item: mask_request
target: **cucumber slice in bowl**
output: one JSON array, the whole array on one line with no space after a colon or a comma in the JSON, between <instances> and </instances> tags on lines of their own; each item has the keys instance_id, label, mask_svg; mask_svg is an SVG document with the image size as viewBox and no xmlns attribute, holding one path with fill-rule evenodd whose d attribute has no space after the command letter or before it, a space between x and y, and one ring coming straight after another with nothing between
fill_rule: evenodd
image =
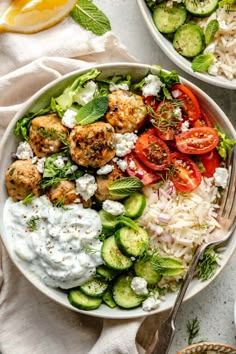
<instances>
[{"instance_id":1,"label":"cucumber slice in bowl","mask_svg":"<svg viewBox=\"0 0 236 354\"><path fill-rule=\"evenodd\" d=\"M101 298L90 297L84 294L82 291L78 290L70 290L69 294L68 295L68 299L72 306L76 307L83 310L94 310L101 306L102 300Z\"/></svg>"},{"instance_id":2,"label":"cucumber slice in bowl","mask_svg":"<svg viewBox=\"0 0 236 354\"><path fill-rule=\"evenodd\" d=\"M131 282L133 278L131 275L121 275L117 280L114 285L113 288L113 297L117 305L122 308L127 309L131 309L139 306L143 301L145 297L135 294L131 287Z\"/></svg>"},{"instance_id":3,"label":"cucumber slice in bowl","mask_svg":"<svg viewBox=\"0 0 236 354\"><path fill-rule=\"evenodd\" d=\"M99 214L104 231L113 231L117 225L117 217L110 214L104 210L100 210L99 213Z\"/></svg>"},{"instance_id":4,"label":"cucumber slice in bowl","mask_svg":"<svg viewBox=\"0 0 236 354\"><path fill-rule=\"evenodd\" d=\"M80 286L80 290L86 295L90 296L91 297L101 297L107 289L108 285L107 283L101 280L95 278L88 281L82 285Z\"/></svg>"},{"instance_id":5,"label":"cucumber slice in bowl","mask_svg":"<svg viewBox=\"0 0 236 354\"><path fill-rule=\"evenodd\" d=\"M202 52L205 46L205 43L204 34L200 26L199 26L195 24L189 23L183 25L179 27L174 36L173 43L173 45L177 52L183 56L189 58L195 57L196 56Z\"/></svg>"},{"instance_id":6,"label":"cucumber slice in bowl","mask_svg":"<svg viewBox=\"0 0 236 354\"><path fill-rule=\"evenodd\" d=\"M103 265L101 265L96 268L96 272L97 276L101 277L103 280L107 281L111 281L117 274L117 272L112 269L110 269Z\"/></svg>"},{"instance_id":7,"label":"cucumber slice in bowl","mask_svg":"<svg viewBox=\"0 0 236 354\"><path fill-rule=\"evenodd\" d=\"M140 227L136 230L127 227L123 227L116 232L115 237L118 246L122 252L128 256L132 256L137 257L143 255L146 250L148 249L149 241L149 237L146 231Z\"/></svg>"},{"instance_id":8,"label":"cucumber slice in bowl","mask_svg":"<svg viewBox=\"0 0 236 354\"><path fill-rule=\"evenodd\" d=\"M135 193L132 195L127 199L126 200L124 204L125 210L125 216L130 217L128 218L136 219L140 217L143 213L144 210L146 206L146 198L143 194L139 193Z\"/></svg>"},{"instance_id":9,"label":"cucumber slice in bowl","mask_svg":"<svg viewBox=\"0 0 236 354\"><path fill-rule=\"evenodd\" d=\"M218 5L218 0L185 0L185 4L187 11L196 16L203 17L208 16L214 12Z\"/></svg>"},{"instance_id":10,"label":"cucumber slice in bowl","mask_svg":"<svg viewBox=\"0 0 236 354\"><path fill-rule=\"evenodd\" d=\"M158 30L162 33L166 34L173 33L186 21L187 13L185 7L178 5L174 5L173 7L169 7L165 5L161 4L154 9L153 14L153 20Z\"/></svg>"},{"instance_id":11,"label":"cucumber slice in bowl","mask_svg":"<svg viewBox=\"0 0 236 354\"><path fill-rule=\"evenodd\" d=\"M109 288L104 294L102 298L104 303L109 307L111 308L115 308L117 306L114 300L112 294L112 292Z\"/></svg>"},{"instance_id":12,"label":"cucumber slice in bowl","mask_svg":"<svg viewBox=\"0 0 236 354\"><path fill-rule=\"evenodd\" d=\"M118 247L116 243L115 236L110 236L110 237L106 239L103 243L101 254L104 261L107 266L113 269L118 270L124 270L129 269L132 265L133 263L131 259L122 254Z\"/></svg>"},{"instance_id":13,"label":"cucumber slice in bowl","mask_svg":"<svg viewBox=\"0 0 236 354\"><path fill-rule=\"evenodd\" d=\"M142 277L143 278L147 281L148 285L152 286L157 284L160 280L161 278L161 274L155 270L153 266L151 261L151 257L146 257L144 258L139 260L135 262L134 267L135 273L138 277Z\"/></svg>"}]
</instances>

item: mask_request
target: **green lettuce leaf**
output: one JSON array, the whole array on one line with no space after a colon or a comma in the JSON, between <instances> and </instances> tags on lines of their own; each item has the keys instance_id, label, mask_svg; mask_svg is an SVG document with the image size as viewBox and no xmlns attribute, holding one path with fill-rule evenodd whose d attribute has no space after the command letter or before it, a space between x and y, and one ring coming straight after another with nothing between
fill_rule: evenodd
<instances>
[{"instance_id":1,"label":"green lettuce leaf","mask_svg":"<svg viewBox=\"0 0 236 354\"><path fill-rule=\"evenodd\" d=\"M213 64L215 59L214 55L210 53L205 53L207 54L202 54L194 58L192 62L192 67L193 71L198 72L204 73L208 71L209 67Z\"/></svg>"},{"instance_id":2,"label":"green lettuce leaf","mask_svg":"<svg viewBox=\"0 0 236 354\"><path fill-rule=\"evenodd\" d=\"M205 41L207 45L212 42L215 36L215 35L219 29L219 24L218 20L214 19L209 22L205 30Z\"/></svg>"},{"instance_id":3,"label":"green lettuce leaf","mask_svg":"<svg viewBox=\"0 0 236 354\"><path fill-rule=\"evenodd\" d=\"M220 131L220 130L216 128L220 139L218 146L216 147L220 156L221 156L225 161L228 155L229 154L236 143L236 140L234 140L230 138L225 134Z\"/></svg>"}]
</instances>

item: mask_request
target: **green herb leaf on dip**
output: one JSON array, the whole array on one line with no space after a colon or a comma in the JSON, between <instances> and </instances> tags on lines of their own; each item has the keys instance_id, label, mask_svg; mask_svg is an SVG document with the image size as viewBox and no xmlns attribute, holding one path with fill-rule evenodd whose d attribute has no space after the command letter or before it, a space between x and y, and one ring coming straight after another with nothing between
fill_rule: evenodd
<instances>
[{"instance_id":1,"label":"green herb leaf on dip","mask_svg":"<svg viewBox=\"0 0 236 354\"><path fill-rule=\"evenodd\" d=\"M111 196L124 197L128 196L135 192L139 191L143 186L143 183L137 178L129 177L125 177L111 183L109 186L109 192Z\"/></svg>"},{"instance_id":2,"label":"green herb leaf on dip","mask_svg":"<svg viewBox=\"0 0 236 354\"><path fill-rule=\"evenodd\" d=\"M213 54L209 53L205 54L202 54L194 58L192 62L192 67L193 71L198 72L204 73L208 71L209 67L214 63L215 58Z\"/></svg>"},{"instance_id":3,"label":"green herb leaf on dip","mask_svg":"<svg viewBox=\"0 0 236 354\"><path fill-rule=\"evenodd\" d=\"M100 10L99 10L95 4L93 4L91 0L78 0L77 3L71 13L72 18L84 28L90 31L99 36L105 34L106 32L111 30L111 26L109 20L105 14Z\"/></svg>"},{"instance_id":4,"label":"green herb leaf on dip","mask_svg":"<svg viewBox=\"0 0 236 354\"><path fill-rule=\"evenodd\" d=\"M76 119L79 124L81 125L85 125L90 124L94 122L103 116L106 112L108 108L108 97L106 96L101 96L103 97L99 97L95 98L79 109L77 115Z\"/></svg>"},{"instance_id":5,"label":"green herb leaf on dip","mask_svg":"<svg viewBox=\"0 0 236 354\"><path fill-rule=\"evenodd\" d=\"M218 20L214 19L209 22L205 30L205 41L207 45L212 42L214 38L216 33L219 29L219 24Z\"/></svg>"}]
</instances>

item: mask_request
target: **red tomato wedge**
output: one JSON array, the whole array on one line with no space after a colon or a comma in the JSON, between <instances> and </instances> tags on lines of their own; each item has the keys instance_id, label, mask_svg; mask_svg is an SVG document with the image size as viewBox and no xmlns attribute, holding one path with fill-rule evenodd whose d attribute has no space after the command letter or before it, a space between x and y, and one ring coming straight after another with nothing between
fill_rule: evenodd
<instances>
[{"instance_id":1,"label":"red tomato wedge","mask_svg":"<svg viewBox=\"0 0 236 354\"><path fill-rule=\"evenodd\" d=\"M165 142L158 138L155 134L156 133L155 128L152 128L143 133L138 139L135 146L135 152L138 157L144 165L155 171L161 171L166 169L170 163L170 152L168 147Z\"/></svg>"},{"instance_id":2,"label":"red tomato wedge","mask_svg":"<svg viewBox=\"0 0 236 354\"><path fill-rule=\"evenodd\" d=\"M177 190L181 191L182 192L190 192L197 188L200 185L202 177L200 172L196 164L190 159L186 156L179 153L174 153L172 154L171 155L171 161L172 165L174 168L174 172L172 176L170 178L174 184Z\"/></svg>"},{"instance_id":3,"label":"red tomato wedge","mask_svg":"<svg viewBox=\"0 0 236 354\"><path fill-rule=\"evenodd\" d=\"M125 161L127 162L127 170L126 170L129 176L138 178L142 181L144 185L148 185L156 182L161 179L161 175L156 174L151 170L140 162L137 157L133 152L125 157Z\"/></svg>"},{"instance_id":4,"label":"red tomato wedge","mask_svg":"<svg viewBox=\"0 0 236 354\"><path fill-rule=\"evenodd\" d=\"M194 121L200 118L201 116L201 111L200 106L196 97L191 90L184 85L182 84L175 84L171 89L172 96L177 99L182 101L182 107L187 117L190 121Z\"/></svg>"},{"instance_id":5,"label":"red tomato wedge","mask_svg":"<svg viewBox=\"0 0 236 354\"><path fill-rule=\"evenodd\" d=\"M177 149L183 153L188 154L203 154L208 152L214 149L217 145L219 141L219 137L215 129L214 128L206 127L202 127L200 128L193 128L187 131L176 136L176 141Z\"/></svg>"},{"instance_id":6,"label":"red tomato wedge","mask_svg":"<svg viewBox=\"0 0 236 354\"><path fill-rule=\"evenodd\" d=\"M202 163L205 169L205 170L202 174L202 175L207 177L211 177L214 175L216 168L220 167L221 159L216 149L213 150L205 154L199 156L200 160Z\"/></svg>"},{"instance_id":7,"label":"red tomato wedge","mask_svg":"<svg viewBox=\"0 0 236 354\"><path fill-rule=\"evenodd\" d=\"M182 118L182 113L179 106L173 101L171 101L165 100L167 101L162 101L157 108L152 116L152 120L151 121L152 123L155 127L158 135L161 139L169 141L174 140L176 133L178 135L181 124L180 118Z\"/></svg>"},{"instance_id":8,"label":"red tomato wedge","mask_svg":"<svg viewBox=\"0 0 236 354\"><path fill-rule=\"evenodd\" d=\"M158 102L156 98L157 97L151 96L147 96L149 97L144 98L144 103L148 106L150 106L155 112L157 108L159 103Z\"/></svg>"},{"instance_id":9,"label":"red tomato wedge","mask_svg":"<svg viewBox=\"0 0 236 354\"><path fill-rule=\"evenodd\" d=\"M193 128L194 126L195 128L199 127L203 127L205 126L209 127L212 127L212 124L210 120L206 114L202 112L202 116L191 124Z\"/></svg>"}]
</instances>

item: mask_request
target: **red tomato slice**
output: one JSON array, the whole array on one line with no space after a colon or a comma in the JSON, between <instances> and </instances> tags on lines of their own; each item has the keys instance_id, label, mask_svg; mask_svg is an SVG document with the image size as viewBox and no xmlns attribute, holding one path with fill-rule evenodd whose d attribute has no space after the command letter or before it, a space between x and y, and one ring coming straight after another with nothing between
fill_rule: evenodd
<instances>
[{"instance_id":1,"label":"red tomato slice","mask_svg":"<svg viewBox=\"0 0 236 354\"><path fill-rule=\"evenodd\" d=\"M176 110L181 109L172 101L170 101L166 100L161 102L155 111L155 114L153 114L151 122L155 127L158 135L161 139L171 141L169 140L174 140L175 136L179 133L179 131L181 124L180 118L178 116L178 111ZM182 118L182 114L180 110L180 112Z\"/></svg>"},{"instance_id":2,"label":"red tomato slice","mask_svg":"<svg viewBox=\"0 0 236 354\"><path fill-rule=\"evenodd\" d=\"M183 106L182 107L185 113L190 121L194 121L200 118L201 117L201 113L200 106L196 97L189 88L182 84L175 84L171 89L171 90L173 97L177 99L182 101Z\"/></svg>"},{"instance_id":3,"label":"red tomato slice","mask_svg":"<svg viewBox=\"0 0 236 354\"><path fill-rule=\"evenodd\" d=\"M144 99L144 103L148 106L150 106L155 112L157 108L159 103L158 102L156 98L157 97L151 96L146 97Z\"/></svg>"},{"instance_id":4,"label":"red tomato slice","mask_svg":"<svg viewBox=\"0 0 236 354\"><path fill-rule=\"evenodd\" d=\"M214 128L206 127L203 127L199 128L193 128L187 131L176 136L176 143L178 150L182 152L182 153L191 154L203 154L208 152L214 149L217 145L219 141L219 137L215 129Z\"/></svg>"},{"instance_id":5,"label":"red tomato slice","mask_svg":"<svg viewBox=\"0 0 236 354\"><path fill-rule=\"evenodd\" d=\"M200 184L202 179L201 174L196 164L190 159L186 156L179 153L174 153L172 154L171 155L171 161L172 165L174 168L174 172L173 174L170 178L174 184L176 188L177 189L182 192L190 192L197 188Z\"/></svg>"},{"instance_id":6,"label":"red tomato slice","mask_svg":"<svg viewBox=\"0 0 236 354\"><path fill-rule=\"evenodd\" d=\"M199 127L203 127L205 126L209 127L212 127L212 124L210 120L207 115L203 112L202 111L202 116L191 124L193 128L194 126L195 128Z\"/></svg>"},{"instance_id":7,"label":"red tomato slice","mask_svg":"<svg viewBox=\"0 0 236 354\"><path fill-rule=\"evenodd\" d=\"M168 147L165 142L158 138L155 134L156 130L154 129L149 129L140 136L137 141L135 147L135 152L138 157L141 161L144 164L151 169L157 171L161 171L165 169L170 163L170 152Z\"/></svg>"},{"instance_id":8,"label":"red tomato slice","mask_svg":"<svg viewBox=\"0 0 236 354\"><path fill-rule=\"evenodd\" d=\"M202 175L207 177L211 177L214 175L216 168L220 167L221 159L216 149L213 150L205 154L199 156L200 160L202 163L205 169L205 170L202 174Z\"/></svg>"},{"instance_id":9,"label":"red tomato slice","mask_svg":"<svg viewBox=\"0 0 236 354\"><path fill-rule=\"evenodd\" d=\"M153 184L154 183L161 179L161 175L156 174L151 170L140 162L134 153L132 153L126 156L125 155L125 160L127 163L127 170L126 170L129 176L139 178L143 183L145 185Z\"/></svg>"}]
</instances>

